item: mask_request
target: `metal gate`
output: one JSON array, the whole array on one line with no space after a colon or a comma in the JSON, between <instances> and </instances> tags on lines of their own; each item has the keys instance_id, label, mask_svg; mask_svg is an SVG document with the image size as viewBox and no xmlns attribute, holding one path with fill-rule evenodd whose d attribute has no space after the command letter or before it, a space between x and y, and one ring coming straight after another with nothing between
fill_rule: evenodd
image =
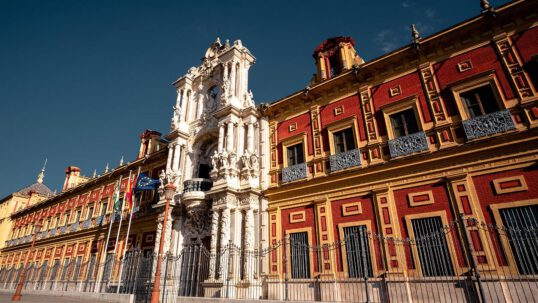
<instances>
[{"instance_id":1,"label":"metal gate","mask_svg":"<svg viewBox=\"0 0 538 303\"><path fill-rule=\"evenodd\" d=\"M134 282L133 285L133 293L135 298L135 302L140 303L146 303L150 301L152 284L152 272L153 256L143 256L142 254L138 254L138 267L129 271L129 275L131 275Z\"/></svg>"}]
</instances>

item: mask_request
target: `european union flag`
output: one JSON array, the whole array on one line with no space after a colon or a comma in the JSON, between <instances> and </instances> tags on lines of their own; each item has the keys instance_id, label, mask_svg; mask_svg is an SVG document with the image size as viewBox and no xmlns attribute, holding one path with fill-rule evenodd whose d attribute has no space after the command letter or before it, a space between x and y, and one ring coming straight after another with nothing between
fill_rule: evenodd
<instances>
[{"instance_id":1,"label":"european union flag","mask_svg":"<svg viewBox=\"0 0 538 303\"><path fill-rule=\"evenodd\" d=\"M137 181L136 186L134 190L137 191L154 190L159 186L160 182L158 179L153 179L147 176L147 175L143 173L141 174L140 174Z\"/></svg>"}]
</instances>

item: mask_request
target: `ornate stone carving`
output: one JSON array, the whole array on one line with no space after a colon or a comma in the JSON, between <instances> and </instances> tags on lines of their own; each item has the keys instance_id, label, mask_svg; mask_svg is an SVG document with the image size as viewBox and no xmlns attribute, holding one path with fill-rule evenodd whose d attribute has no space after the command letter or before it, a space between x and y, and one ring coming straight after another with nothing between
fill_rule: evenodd
<instances>
[{"instance_id":1,"label":"ornate stone carving","mask_svg":"<svg viewBox=\"0 0 538 303\"><path fill-rule=\"evenodd\" d=\"M426 136L424 132L419 132L388 141L389 146L390 154L392 158L406 155L417 152L423 151L428 149L428 145Z\"/></svg>"},{"instance_id":2,"label":"ornate stone carving","mask_svg":"<svg viewBox=\"0 0 538 303\"><path fill-rule=\"evenodd\" d=\"M306 163L303 163L299 164L283 168L282 171L282 181L284 182L288 182L300 179L304 179L307 178L307 165Z\"/></svg>"},{"instance_id":3,"label":"ornate stone carving","mask_svg":"<svg viewBox=\"0 0 538 303\"><path fill-rule=\"evenodd\" d=\"M331 171L336 171L345 169L357 166L361 166L361 154L359 149L355 149L345 152L336 154L330 156L330 165Z\"/></svg>"},{"instance_id":4,"label":"ornate stone carving","mask_svg":"<svg viewBox=\"0 0 538 303\"><path fill-rule=\"evenodd\" d=\"M503 132L510 130L515 129L514 123L508 110L500 111L485 115L476 117L462 122L466 136L468 140L470 140Z\"/></svg>"}]
</instances>

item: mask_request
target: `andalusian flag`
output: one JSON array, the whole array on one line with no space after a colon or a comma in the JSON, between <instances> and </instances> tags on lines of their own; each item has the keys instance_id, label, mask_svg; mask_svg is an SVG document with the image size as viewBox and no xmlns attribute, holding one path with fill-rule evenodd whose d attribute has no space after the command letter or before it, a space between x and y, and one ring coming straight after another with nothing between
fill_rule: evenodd
<instances>
[{"instance_id":1,"label":"andalusian flag","mask_svg":"<svg viewBox=\"0 0 538 303\"><path fill-rule=\"evenodd\" d=\"M120 177L120 181L118 181L114 195L113 199L114 201L114 212L117 213L121 211L122 204L122 200L120 198L120 189L121 179Z\"/></svg>"}]
</instances>

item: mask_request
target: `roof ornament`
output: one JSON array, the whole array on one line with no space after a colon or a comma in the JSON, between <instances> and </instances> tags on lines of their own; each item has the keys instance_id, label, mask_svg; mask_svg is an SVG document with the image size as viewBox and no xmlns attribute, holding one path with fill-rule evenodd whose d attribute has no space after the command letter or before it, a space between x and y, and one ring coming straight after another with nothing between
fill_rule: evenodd
<instances>
[{"instance_id":1,"label":"roof ornament","mask_svg":"<svg viewBox=\"0 0 538 303\"><path fill-rule=\"evenodd\" d=\"M303 93L305 97L306 97L310 91L311 89L310 85L308 85L304 88Z\"/></svg>"},{"instance_id":2,"label":"roof ornament","mask_svg":"<svg viewBox=\"0 0 538 303\"><path fill-rule=\"evenodd\" d=\"M105 174L109 172L109 163L107 163L104 171Z\"/></svg>"},{"instance_id":3,"label":"roof ornament","mask_svg":"<svg viewBox=\"0 0 538 303\"><path fill-rule=\"evenodd\" d=\"M419 51L420 39L421 39L420 34L416 28L415 24L412 24L411 27L412 43L414 47L417 51Z\"/></svg>"},{"instance_id":4,"label":"roof ornament","mask_svg":"<svg viewBox=\"0 0 538 303\"><path fill-rule=\"evenodd\" d=\"M120 167L124 165L124 159L123 154L120 160L118 168L119 167Z\"/></svg>"},{"instance_id":5,"label":"roof ornament","mask_svg":"<svg viewBox=\"0 0 538 303\"><path fill-rule=\"evenodd\" d=\"M480 3L480 5L482 9L482 13L493 13L494 16L494 8L490 5L489 0L481 0Z\"/></svg>"},{"instance_id":6,"label":"roof ornament","mask_svg":"<svg viewBox=\"0 0 538 303\"><path fill-rule=\"evenodd\" d=\"M92 175L92 178L96 178L97 177L97 173L95 168Z\"/></svg>"},{"instance_id":7,"label":"roof ornament","mask_svg":"<svg viewBox=\"0 0 538 303\"><path fill-rule=\"evenodd\" d=\"M44 164L39 174L38 175L37 182L39 183L43 183L43 178L44 180L46 166L48 159L46 158L44 162Z\"/></svg>"}]
</instances>

